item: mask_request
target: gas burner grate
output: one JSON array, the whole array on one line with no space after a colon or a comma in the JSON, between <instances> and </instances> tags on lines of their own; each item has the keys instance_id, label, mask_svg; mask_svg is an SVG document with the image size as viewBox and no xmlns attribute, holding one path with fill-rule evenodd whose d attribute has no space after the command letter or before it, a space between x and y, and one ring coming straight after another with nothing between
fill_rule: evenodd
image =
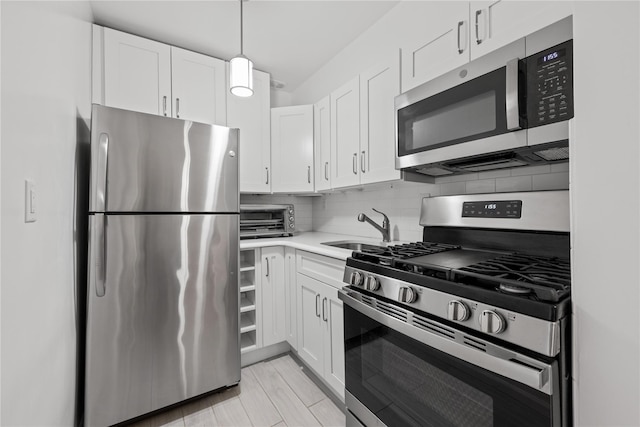
<instances>
[{"instance_id":1,"label":"gas burner grate","mask_svg":"<svg viewBox=\"0 0 640 427\"><path fill-rule=\"evenodd\" d=\"M515 254L501 256L458 269L453 271L454 279L459 282L467 284L494 287L501 292L528 297L542 301L556 302L570 294L571 277L569 260L565 259Z\"/></svg>"},{"instance_id":2,"label":"gas burner grate","mask_svg":"<svg viewBox=\"0 0 640 427\"><path fill-rule=\"evenodd\" d=\"M361 251L357 251L353 253L353 258L366 260L384 265L392 265L398 261L442 252L460 248L460 246L439 243L425 242L416 242L412 243L395 245L373 250Z\"/></svg>"}]
</instances>

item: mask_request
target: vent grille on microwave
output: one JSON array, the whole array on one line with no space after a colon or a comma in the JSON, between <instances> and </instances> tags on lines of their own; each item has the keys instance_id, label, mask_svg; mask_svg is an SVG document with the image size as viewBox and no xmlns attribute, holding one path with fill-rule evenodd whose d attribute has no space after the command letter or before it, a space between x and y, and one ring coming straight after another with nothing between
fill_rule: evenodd
<instances>
[{"instance_id":1,"label":"vent grille on microwave","mask_svg":"<svg viewBox=\"0 0 640 427\"><path fill-rule=\"evenodd\" d=\"M547 161L551 161L568 160L569 158L569 147L558 147L537 151L533 153Z\"/></svg>"}]
</instances>

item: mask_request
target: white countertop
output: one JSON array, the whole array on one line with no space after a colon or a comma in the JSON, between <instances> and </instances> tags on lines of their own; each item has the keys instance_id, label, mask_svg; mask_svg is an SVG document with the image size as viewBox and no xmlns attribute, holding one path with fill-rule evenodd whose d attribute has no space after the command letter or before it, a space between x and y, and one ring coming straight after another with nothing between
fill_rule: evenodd
<instances>
[{"instance_id":1,"label":"white countertop","mask_svg":"<svg viewBox=\"0 0 640 427\"><path fill-rule=\"evenodd\" d=\"M397 244L401 242L382 243L381 239L319 232L303 232L291 237L283 237L240 240L240 250L244 249L259 248L273 246L286 246L319 254L338 259L345 260L351 255L353 251L349 249L343 249L321 244L324 242L347 241L354 241L376 245Z\"/></svg>"}]
</instances>

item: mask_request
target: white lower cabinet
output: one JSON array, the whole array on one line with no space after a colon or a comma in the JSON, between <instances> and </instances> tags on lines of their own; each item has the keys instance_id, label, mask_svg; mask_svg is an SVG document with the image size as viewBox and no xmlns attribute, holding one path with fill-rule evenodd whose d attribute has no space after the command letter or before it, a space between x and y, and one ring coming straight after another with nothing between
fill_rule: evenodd
<instances>
[{"instance_id":1,"label":"white lower cabinet","mask_svg":"<svg viewBox=\"0 0 640 427\"><path fill-rule=\"evenodd\" d=\"M262 343L264 347L286 341L286 315L285 311L286 291L285 284L284 251L284 247L267 247L262 249L261 254L261 292L262 300L261 304L262 312Z\"/></svg>"},{"instance_id":2,"label":"white lower cabinet","mask_svg":"<svg viewBox=\"0 0 640 427\"><path fill-rule=\"evenodd\" d=\"M338 298L338 289L342 284L342 272L344 268L344 262L313 254L299 251L297 258L297 294L298 302L297 306L298 314L298 356L339 396L344 400L344 342L343 319L343 304Z\"/></svg>"}]
</instances>

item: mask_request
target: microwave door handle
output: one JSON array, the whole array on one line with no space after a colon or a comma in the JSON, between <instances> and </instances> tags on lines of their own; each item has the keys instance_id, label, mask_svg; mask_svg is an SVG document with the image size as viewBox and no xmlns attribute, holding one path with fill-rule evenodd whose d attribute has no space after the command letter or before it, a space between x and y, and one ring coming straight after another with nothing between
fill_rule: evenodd
<instances>
[{"instance_id":1,"label":"microwave door handle","mask_svg":"<svg viewBox=\"0 0 640 427\"><path fill-rule=\"evenodd\" d=\"M521 129L519 117L519 78L518 74L519 64L519 59L515 58L507 62L506 67L506 76L505 80L506 84L505 102L506 106L506 129L511 131Z\"/></svg>"}]
</instances>

